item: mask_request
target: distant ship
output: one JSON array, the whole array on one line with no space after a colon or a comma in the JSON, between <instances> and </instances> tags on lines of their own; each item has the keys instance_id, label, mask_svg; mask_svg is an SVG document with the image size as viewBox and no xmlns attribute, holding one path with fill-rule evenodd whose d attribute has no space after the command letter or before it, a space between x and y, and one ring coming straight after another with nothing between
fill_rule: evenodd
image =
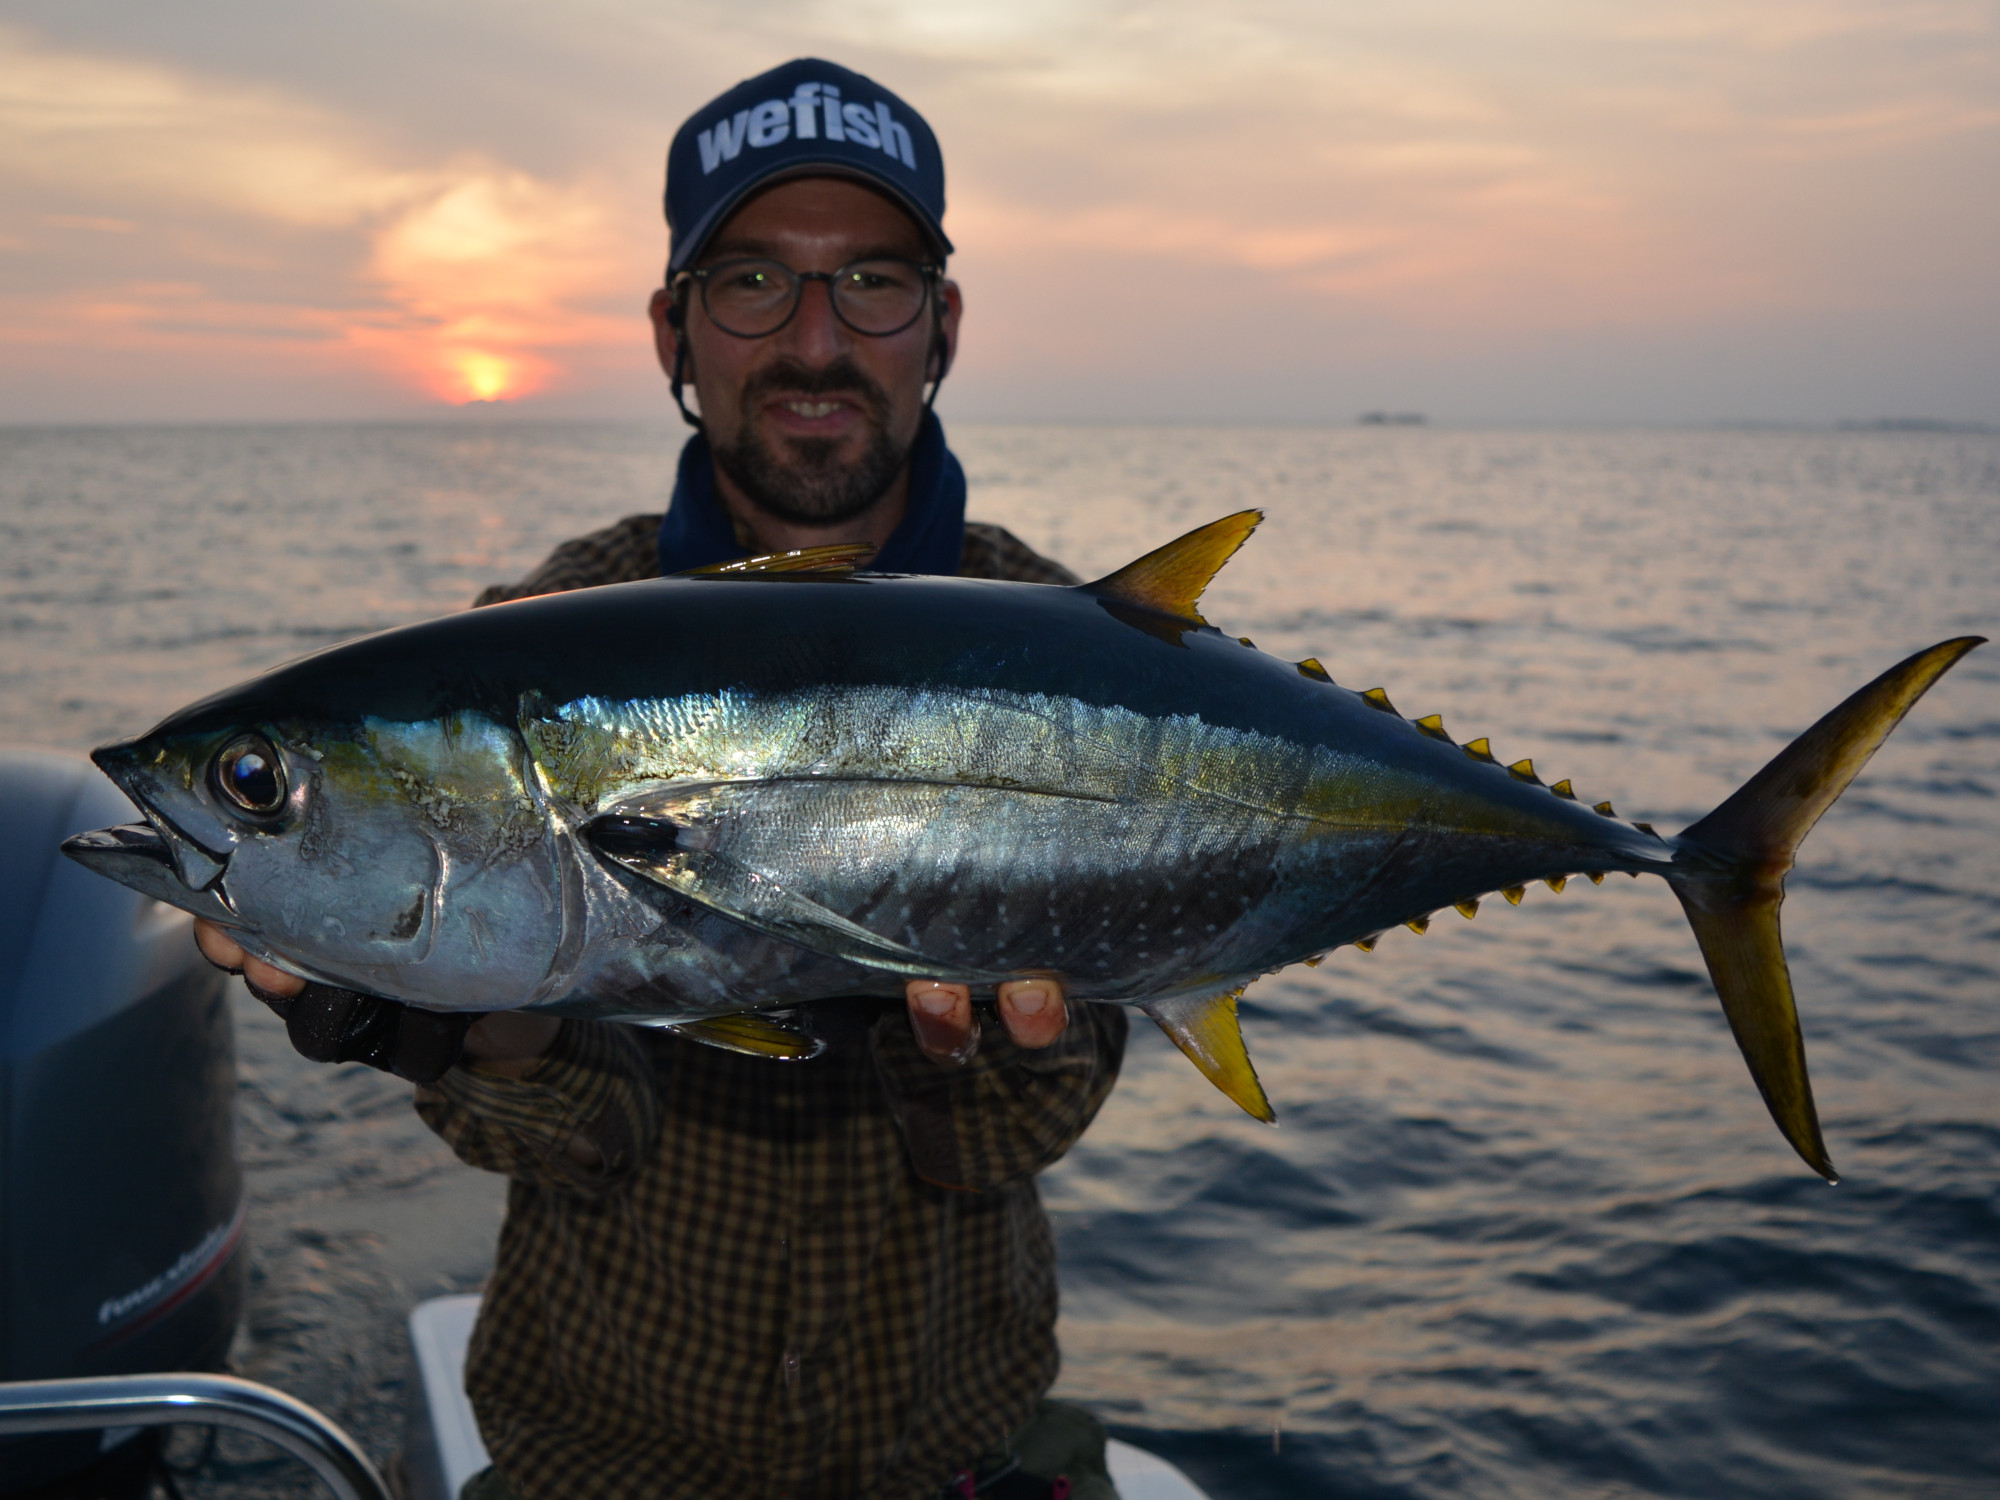
<instances>
[{"instance_id":1,"label":"distant ship","mask_svg":"<svg viewBox=\"0 0 2000 1500\"><path fill-rule=\"evenodd\" d=\"M1415 412L1396 413L1381 411L1371 411L1361 414L1358 419L1359 425L1390 426L1426 426L1427 419L1424 414Z\"/></svg>"}]
</instances>

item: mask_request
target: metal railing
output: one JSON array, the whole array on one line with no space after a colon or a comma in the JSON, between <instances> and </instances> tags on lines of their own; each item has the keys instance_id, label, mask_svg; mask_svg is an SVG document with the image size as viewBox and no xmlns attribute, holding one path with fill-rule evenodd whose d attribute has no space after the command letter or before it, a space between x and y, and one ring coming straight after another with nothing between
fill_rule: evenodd
<instances>
[{"instance_id":1,"label":"metal railing","mask_svg":"<svg viewBox=\"0 0 2000 1500\"><path fill-rule=\"evenodd\" d=\"M0 1437L68 1431L178 1425L229 1427L250 1432L283 1448L309 1466L340 1500L393 1500L381 1477L351 1436L312 1407L271 1387L232 1377L195 1373L164 1373L0 1384Z\"/></svg>"}]
</instances>

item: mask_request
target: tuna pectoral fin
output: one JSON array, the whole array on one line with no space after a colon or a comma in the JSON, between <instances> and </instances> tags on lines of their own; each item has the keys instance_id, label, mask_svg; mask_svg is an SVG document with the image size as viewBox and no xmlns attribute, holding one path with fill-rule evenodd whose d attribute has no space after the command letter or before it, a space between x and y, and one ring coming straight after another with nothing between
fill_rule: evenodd
<instances>
[{"instance_id":1,"label":"tuna pectoral fin","mask_svg":"<svg viewBox=\"0 0 2000 1500\"><path fill-rule=\"evenodd\" d=\"M918 978L978 985L997 983L1012 977L928 957L912 948L875 933L762 873L712 851L679 848L677 825L616 816L588 826L584 834L598 854L638 876L757 931L815 952L871 968Z\"/></svg>"},{"instance_id":2,"label":"tuna pectoral fin","mask_svg":"<svg viewBox=\"0 0 2000 1500\"><path fill-rule=\"evenodd\" d=\"M1816 1117L1779 921L1784 879L1799 844L1924 692L1983 638L1969 637L1945 641L1902 662L1857 692L1800 736L1712 813L1682 833L1670 881L1691 922L1735 1037L1776 1124L1805 1161L1829 1180L1836 1179Z\"/></svg>"},{"instance_id":3,"label":"tuna pectoral fin","mask_svg":"<svg viewBox=\"0 0 2000 1500\"><path fill-rule=\"evenodd\" d=\"M1244 986L1239 985L1223 993L1178 997L1144 1004L1140 1008L1153 1019L1195 1065L1222 1092L1257 1120L1275 1125L1276 1115L1250 1060L1241 1035L1236 1004Z\"/></svg>"}]
</instances>

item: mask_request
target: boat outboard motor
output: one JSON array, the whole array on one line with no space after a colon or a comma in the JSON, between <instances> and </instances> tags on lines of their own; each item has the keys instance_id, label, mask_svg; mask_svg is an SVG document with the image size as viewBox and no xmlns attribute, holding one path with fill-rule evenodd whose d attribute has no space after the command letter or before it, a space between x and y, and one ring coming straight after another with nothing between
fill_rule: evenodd
<instances>
[{"instance_id":1,"label":"boat outboard motor","mask_svg":"<svg viewBox=\"0 0 2000 1500\"><path fill-rule=\"evenodd\" d=\"M200 959L190 939L190 918L61 858L58 843L76 832L134 820L127 800L82 757L0 749L0 1381L221 1368L242 1310L244 1189L234 1139L235 1060L225 976ZM115 1431L0 1440L0 1497L55 1486L116 1461L138 1434Z\"/></svg>"}]
</instances>

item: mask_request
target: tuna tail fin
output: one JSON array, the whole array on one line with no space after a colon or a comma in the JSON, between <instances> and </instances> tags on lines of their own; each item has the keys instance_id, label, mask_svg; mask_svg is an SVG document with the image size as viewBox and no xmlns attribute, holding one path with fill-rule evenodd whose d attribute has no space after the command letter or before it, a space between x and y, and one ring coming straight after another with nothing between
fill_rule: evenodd
<instances>
[{"instance_id":1,"label":"tuna tail fin","mask_svg":"<svg viewBox=\"0 0 2000 1500\"><path fill-rule=\"evenodd\" d=\"M1689 918L1733 1033L1775 1123L1807 1164L1830 1181L1837 1181L1817 1120L1779 921L1784 878L1805 835L1837 799L1918 699L1945 671L1985 638L1951 639L1916 654L1878 677L1812 726L1710 814L1681 833L1675 871L1667 877Z\"/></svg>"}]
</instances>

